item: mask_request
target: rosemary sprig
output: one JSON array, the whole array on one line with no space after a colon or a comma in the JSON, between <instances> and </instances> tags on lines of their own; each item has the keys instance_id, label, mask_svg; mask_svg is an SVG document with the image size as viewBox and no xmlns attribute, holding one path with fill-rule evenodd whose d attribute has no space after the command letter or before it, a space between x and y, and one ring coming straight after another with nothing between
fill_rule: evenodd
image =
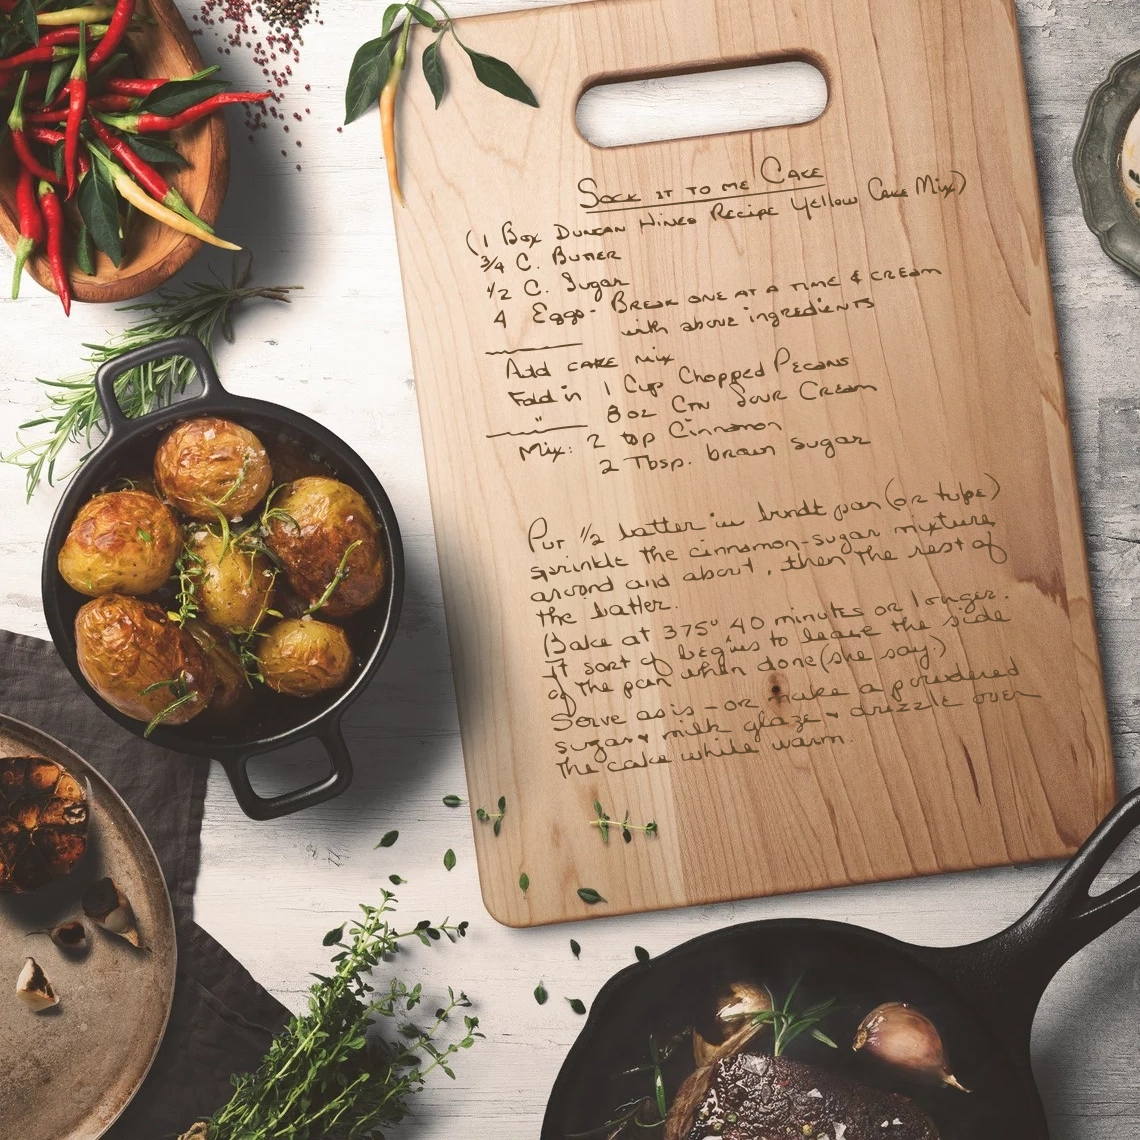
<instances>
[{"instance_id":1,"label":"rosemary sprig","mask_svg":"<svg viewBox=\"0 0 1140 1140\"><path fill-rule=\"evenodd\" d=\"M465 994L448 989L448 999L422 1026L407 1019L424 1002L423 986L394 979L378 987L371 982L372 971L398 953L404 940L416 938L428 945L445 933L453 941L466 934L467 924L431 923L425 920L407 932L398 932L386 917L395 907L395 895L384 890L380 907L362 906L363 919L328 932L324 945L336 948L331 976L319 976L310 991L307 1011L295 1017L278 1033L257 1072L235 1076L233 1098L204 1125L199 1124L184 1136L212 1140L336 1140L373 1135L411 1114L410 1100L436 1068L454 1077L453 1058L480 1038L478 1018L464 1014L460 1036L445 1045L440 1042L456 1011L471 1007ZM384 1021L391 1024L395 1032L380 1036L373 1031Z\"/></svg>"},{"instance_id":2,"label":"rosemary sprig","mask_svg":"<svg viewBox=\"0 0 1140 1140\"><path fill-rule=\"evenodd\" d=\"M835 1042L817 1027L837 1007L837 999L831 998L798 1011L792 1007L802 979L802 974L790 989L783 1003L779 1005L769 989L773 1008L742 1015L750 1018L753 1025L769 1024L773 1031L773 1055L779 1058L791 1043L805 1033L809 1033L814 1039L834 1049L838 1048Z\"/></svg>"},{"instance_id":3,"label":"rosemary sprig","mask_svg":"<svg viewBox=\"0 0 1140 1140\"><path fill-rule=\"evenodd\" d=\"M363 540L355 540L347 548L342 556L332 579L318 600L312 605L306 609L305 613L310 615L317 612L327 605L335 591L349 575L348 564L350 557L354 550L362 545Z\"/></svg>"},{"instance_id":4,"label":"rosemary sprig","mask_svg":"<svg viewBox=\"0 0 1140 1140\"><path fill-rule=\"evenodd\" d=\"M163 688L168 688L172 694L172 700L149 721L143 733L144 738L149 738L155 728L167 720L175 711L196 698L197 692L188 688L184 674L180 674L177 678L165 679L149 685L140 691L139 696L145 696Z\"/></svg>"},{"instance_id":5,"label":"rosemary sprig","mask_svg":"<svg viewBox=\"0 0 1140 1140\"><path fill-rule=\"evenodd\" d=\"M203 559L184 544L174 564L173 576L176 581L176 600L178 604L178 611L168 611L168 617L181 626L198 616L197 589L204 564Z\"/></svg>"},{"instance_id":6,"label":"rosemary sprig","mask_svg":"<svg viewBox=\"0 0 1140 1140\"><path fill-rule=\"evenodd\" d=\"M102 413L94 388L94 374L101 365L127 351L143 347L172 336L189 335L199 338L210 350L219 332L231 343L235 339L232 318L234 307L256 298L289 303L289 294L300 286L263 287L251 285L251 261L235 261L231 283L220 280L193 283L176 290L159 290L151 300L120 307L121 312L145 314L101 345L86 344L89 370L56 380L40 380L48 392L49 406L42 415L19 426L18 448L0 459L24 469L28 499L45 478L48 484L71 477L97 444L102 430ZM124 414L132 419L169 404L189 386L196 373L190 360L173 356L127 371L115 382L116 394ZM82 443L89 449L67 473L57 473L57 462L71 443ZM24 433L42 429L34 439L24 439Z\"/></svg>"}]
</instances>

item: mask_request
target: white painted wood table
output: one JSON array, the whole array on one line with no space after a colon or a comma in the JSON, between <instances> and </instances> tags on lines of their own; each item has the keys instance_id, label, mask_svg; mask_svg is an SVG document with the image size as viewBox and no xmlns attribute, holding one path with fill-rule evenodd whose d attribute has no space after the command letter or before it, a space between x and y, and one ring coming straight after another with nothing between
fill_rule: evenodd
<instances>
[{"instance_id":1,"label":"white painted wood table","mask_svg":"<svg viewBox=\"0 0 1140 1140\"><path fill-rule=\"evenodd\" d=\"M465 789L404 313L375 116L339 133L345 75L355 49L379 24L379 0L336 0L310 29L293 80L290 110L311 109L283 149L277 133L262 133L252 145L234 123L234 174L220 229L254 250L259 282L304 285L290 308L263 306L240 317L237 344L221 352L222 380L237 392L281 402L317 418L358 448L385 483L402 522L409 566L404 618L388 664L345 723L359 775L341 799L292 818L261 825L243 818L219 770L210 784L196 917L288 1005L299 1008L312 971L325 962L319 938L399 873L410 882L400 890L404 918L471 919L471 935L462 945L410 953L401 965L438 991L450 983L471 994L489 1040L460 1059L455 1086L445 1080L427 1092L401 1135L426 1139L456 1135L527 1140L537 1135L551 1082L582 1023L562 997L590 999L609 975L632 960L635 943L657 954L691 936L735 921L799 914L862 923L913 941L946 944L988 936L1018 916L1048 883L1055 867L1022 868L527 931L500 928L482 909L466 811L443 807L442 796ZM1121 790L1140 783L1140 691L1137 619L1140 587L1140 282L1106 259L1083 224L1070 157L1088 95L1116 58L1140 46L1140 5L1133 0L1018 0L1111 707ZM1140 917L1125 922L1066 967L1045 998L1034 1034L1035 1063L1056 1140L1103 1140L1140 1136ZM55 300L28 284L22 301L2 305L0 448L43 405L36 379L75 371L83 343L126 320L112 311L82 306L64 323ZM20 471L0 466L0 627L46 637L37 586L41 545L56 496L48 489L25 506ZM645 118L669 121L685 101L684 92L645 95ZM303 782L313 761L303 751L278 764L273 780ZM223 60L232 78L256 84L261 72L237 50ZM520 6L511 0L453 1L454 15ZM200 256L182 276L193 280L227 263ZM553 999L540 1009L531 993L541 978ZM401 832L393 849L373 850L390 828ZM441 861L449 847L459 859L449 874ZM1136 850L1118 868L1125 875L1140 859ZM569 938L582 943L581 961L570 956Z\"/></svg>"}]
</instances>

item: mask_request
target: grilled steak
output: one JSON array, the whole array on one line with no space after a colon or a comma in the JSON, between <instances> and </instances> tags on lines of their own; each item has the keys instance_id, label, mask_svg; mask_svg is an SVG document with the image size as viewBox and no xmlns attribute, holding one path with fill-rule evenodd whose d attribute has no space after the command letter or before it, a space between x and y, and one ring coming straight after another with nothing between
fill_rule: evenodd
<instances>
[{"instance_id":1,"label":"grilled steak","mask_svg":"<svg viewBox=\"0 0 1140 1140\"><path fill-rule=\"evenodd\" d=\"M745 1053L734 1055L693 1073L679 1090L666 1122L665 1140L873 1140L940 1140L936 1126L914 1103L901 1095L882 1092L805 1064L771 1056Z\"/></svg>"}]
</instances>

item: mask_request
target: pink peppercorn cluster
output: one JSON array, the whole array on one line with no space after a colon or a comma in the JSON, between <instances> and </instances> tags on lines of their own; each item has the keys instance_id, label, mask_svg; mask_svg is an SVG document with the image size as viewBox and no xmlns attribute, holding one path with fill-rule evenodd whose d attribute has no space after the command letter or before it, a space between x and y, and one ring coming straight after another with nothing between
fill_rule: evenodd
<instances>
[{"instance_id":1,"label":"pink peppercorn cluster","mask_svg":"<svg viewBox=\"0 0 1140 1140\"><path fill-rule=\"evenodd\" d=\"M303 44L302 29L307 24L320 22L318 0L202 0L199 11L190 18L201 27L195 30L214 29L223 41L217 48L219 54L230 55L234 48L247 50L265 78L274 87L274 99L262 107L251 107L246 111L245 124L250 142L254 141L256 133L277 126L299 150L303 143L296 136L297 127L311 111L307 105L302 112L288 110L284 104L293 79L293 65L299 63ZM281 155L287 157L290 149L282 148ZM309 93L311 85L305 84L304 91Z\"/></svg>"}]
</instances>

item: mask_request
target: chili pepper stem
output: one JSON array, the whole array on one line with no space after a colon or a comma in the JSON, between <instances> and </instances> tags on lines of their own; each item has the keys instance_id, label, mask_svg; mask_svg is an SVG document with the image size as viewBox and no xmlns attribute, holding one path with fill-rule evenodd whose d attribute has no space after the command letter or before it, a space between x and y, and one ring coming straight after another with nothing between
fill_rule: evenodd
<instances>
[{"instance_id":1,"label":"chili pepper stem","mask_svg":"<svg viewBox=\"0 0 1140 1140\"><path fill-rule=\"evenodd\" d=\"M21 236L18 241L15 252L16 258L12 282L11 295L12 300L18 299L23 272L26 262L34 251L37 244L30 238Z\"/></svg>"},{"instance_id":2,"label":"chili pepper stem","mask_svg":"<svg viewBox=\"0 0 1140 1140\"><path fill-rule=\"evenodd\" d=\"M412 19L409 15L398 41L391 68L379 100L383 148L391 192L395 201L403 208L405 203L399 178L398 159L396 147L395 124L396 101L399 87L405 66Z\"/></svg>"}]
</instances>

